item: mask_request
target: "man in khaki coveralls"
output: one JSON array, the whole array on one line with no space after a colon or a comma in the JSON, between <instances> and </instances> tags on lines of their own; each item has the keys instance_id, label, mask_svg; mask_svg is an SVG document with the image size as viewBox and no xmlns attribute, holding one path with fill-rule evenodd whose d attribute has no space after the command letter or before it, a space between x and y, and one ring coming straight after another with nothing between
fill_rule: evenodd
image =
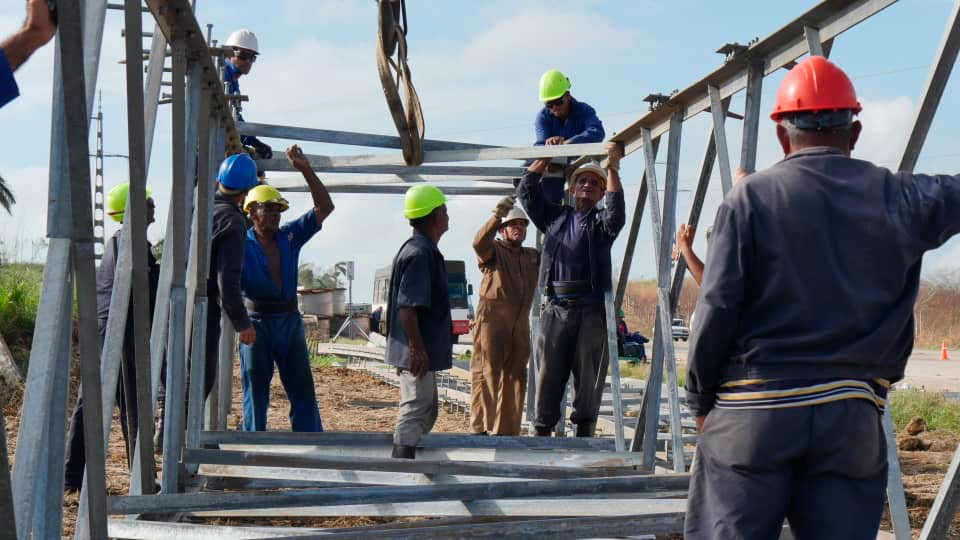
<instances>
[{"instance_id":1,"label":"man in khaki coveralls","mask_svg":"<svg viewBox=\"0 0 960 540\"><path fill-rule=\"evenodd\" d=\"M509 196L500 201L491 217L476 234L473 245L478 257L478 265L483 274L473 335L474 353L471 362L472 385L471 414L471 428L474 434L519 435L526 382L527 363L530 353L529 313L538 278L539 254L535 249L522 247L529 221L521 209L514 206L515 197ZM501 237L495 238L498 231Z\"/></svg>"}]
</instances>

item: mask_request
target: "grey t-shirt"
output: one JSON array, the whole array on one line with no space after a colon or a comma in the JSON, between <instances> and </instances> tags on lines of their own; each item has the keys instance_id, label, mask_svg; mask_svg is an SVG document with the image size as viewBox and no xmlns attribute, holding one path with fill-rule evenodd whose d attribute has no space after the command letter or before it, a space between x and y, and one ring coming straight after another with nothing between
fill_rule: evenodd
<instances>
[{"instance_id":1,"label":"grey t-shirt","mask_svg":"<svg viewBox=\"0 0 960 540\"><path fill-rule=\"evenodd\" d=\"M429 360L429 371L438 371L452 368L452 323L444 258L433 241L415 231L412 237L404 243L393 262L387 311L388 331L386 353L386 362L397 367L409 368L409 352L408 339L397 317L398 308L407 307L416 308L419 329Z\"/></svg>"}]
</instances>

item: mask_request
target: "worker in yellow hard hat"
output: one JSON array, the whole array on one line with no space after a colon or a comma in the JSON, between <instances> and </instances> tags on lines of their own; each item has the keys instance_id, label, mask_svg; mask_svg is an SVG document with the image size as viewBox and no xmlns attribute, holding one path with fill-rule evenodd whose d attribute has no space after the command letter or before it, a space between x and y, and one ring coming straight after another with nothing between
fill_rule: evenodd
<instances>
[{"instance_id":1,"label":"worker in yellow hard hat","mask_svg":"<svg viewBox=\"0 0 960 540\"><path fill-rule=\"evenodd\" d=\"M415 458L415 448L421 437L432 429L438 413L438 398L435 373L452 367L452 322L444 257L436 245L449 226L444 194L431 184L419 184L407 190L404 200L404 216L413 228L413 235L404 242L393 261L388 296L386 362L397 367L400 374L400 399L393 441L393 458Z\"/></svg>"},{"instance_id":2,"label":"worker in yellow hard hat","mask_svg":"<svg viewBox=\"0 0 960 540\"><path fill-rule=\"evenodd\" d=\"M286 151L287 159L293 167L301 172L309 188L314 206L296 219L280 225L280 215L291 206L274 187L266 185L256 186L247 193L243 207L253 224L246 234L241 284L244 303L257 337L252 343L241 344L240 349L243 402L242 428L246 431L265 431L271 384L275 364L290 403L289 419L293 431L322 432L323 428L317 404L302 319L298 309L296 293L300 250L321 228L324 221L334 210L334 204L326 188L312 170L308 160L298 146L294 145Z\"/></svg>"},{"instance_id":3,"label":"worker in yellow hard hat","mask_svg":"<svg viewBox=\"0 0 960 540\"><path fill-rule=\"evenodd\" d=\"M574 99L570 92L571 84L569 79L558 70L552 69L545 72L540 78L539 91L539 99L544 105L536 117L536 145L550 145L601 142L605 135L604 128L592 106Z\"/></svg>"},{"instance_id":4,"label":"worker in yellow hard hat","mask_svg":"<svg viewBox=\"0 0 960 540\"><path fill-rule=\"evenodd\" d=\"M126 444L128 463L133 459L132 444L138 429L136 382L136 366L134 350L134 327L133 306L131 300L125 326L120 375L116 390L121 429ZM113 293L114 279L120 254L121 228L104 242L104 249L96 275L98 330L102 348L106 334L107 322ZM65 487L68 491L80 489L83 478L85 462L83 428L84 400L81 392L77 397L70 424L65 460ZM108 191L104 200L106 213L115 223L124 221L130 184L123 183ZM159 280L159 266L151 251L152 246L146 242L149 309L151 319ZM146 188L146 226L154 222L155 206L150 188Z\"/></svg>"}]
</instances>

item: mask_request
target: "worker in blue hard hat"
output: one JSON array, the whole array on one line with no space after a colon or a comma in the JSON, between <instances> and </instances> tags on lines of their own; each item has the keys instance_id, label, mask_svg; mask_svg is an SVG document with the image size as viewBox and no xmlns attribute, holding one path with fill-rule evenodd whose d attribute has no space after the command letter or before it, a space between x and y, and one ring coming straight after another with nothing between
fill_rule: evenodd
<instances>
[{"instance_id":1,"label":"worker in blue hard hat","mask_svg":"<svg viewBox=\"0 0 960 540\"><path fill-rule=\"evenodd\" d=\"M275 364L290 404L289 415L292 431L321 432L323 428L317 405L302 317L298 310L296 293L300 250L321 228L324 221L334 210L334 204L327 190L311 168L308 160L297 144L286 150L286 156L291 165L303 175L312 196L313 206L294 220L281 224L280 215L289 208L289 204L274 187L263 185L255 187L246 196L244 207L254 225L246 232L241 285L245 304L257 338L253 343L241 344L240 351L242 374L243 406L242 427L244 431L266 431L267 413Z\"/></svg>"},{"instance_id":2,"label":"worker in blue hard hat","mask_svg":"<svg viewBox=\"0 0 960 540\"><path fill-rule=\"evenodd\" d=\"M247 153L229 155L221 164L216 179L216 192L214 196L210 254L210 264L207 285L208 308L204 365L204 396L208 396L216 380L221 329L221 313L225 313L239 337L240 344L252 344L256 338L256 333L244 306L241 291L241 274L247 225L241 206L248 191L259 184L256 164ZM163 413L158 417L155 432L155 446L159 448L163 438ZM165 403L165 367L161 372L161 391L158 397L162 410Z\"/></svg>"},{"instance_id":3,"label":"worker in blue hard hat","mask_svg":"<svg viewBox=\"0 0 960 540\"><path fill-rule=\"evenodd\" d=\"M239 78L249 74L259 55L258 39L254 33L246 29L239 29L230 34L225 43L225 47L232 49L233 54L224 64L223 80L227 85L227 92L231 95L240 95ZM254 136L248 135L241 135L241 143L246 147L252 149L256 157L262 159L272 159L272 151L271 147ZM243 118L240 113L242 109L239 102L235 103L236 119L242 122Z\"/></svg>"}]
</instances>

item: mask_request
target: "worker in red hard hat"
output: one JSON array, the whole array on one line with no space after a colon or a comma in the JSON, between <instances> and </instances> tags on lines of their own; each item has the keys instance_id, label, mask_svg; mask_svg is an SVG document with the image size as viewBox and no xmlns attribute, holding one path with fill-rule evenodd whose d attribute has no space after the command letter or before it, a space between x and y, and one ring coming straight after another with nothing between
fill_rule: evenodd
<instances>
[{"instance_id":1,"label":"worker in red hard hat","mask_svg":"<svg viewBox=\"0 0 960 540\"><path fill-rule=\"evenodd\" d=\"M914 342L913 314L923 255L960 231L960 176L934 176L891 171L850 156L862 128L854 116L862 110L851 82L842 70L821 56L803 60L786 75L778 91L772 115L785 159L738 182L722 201L715 220L692 333L686 382L687 402L695 414L700 433L685 522L686 538L778 538L785 517L797 538L875 539L881 518L887 475L887 456L881 419L890 385L901 379Z\"/></svg>"}]
</instances>

